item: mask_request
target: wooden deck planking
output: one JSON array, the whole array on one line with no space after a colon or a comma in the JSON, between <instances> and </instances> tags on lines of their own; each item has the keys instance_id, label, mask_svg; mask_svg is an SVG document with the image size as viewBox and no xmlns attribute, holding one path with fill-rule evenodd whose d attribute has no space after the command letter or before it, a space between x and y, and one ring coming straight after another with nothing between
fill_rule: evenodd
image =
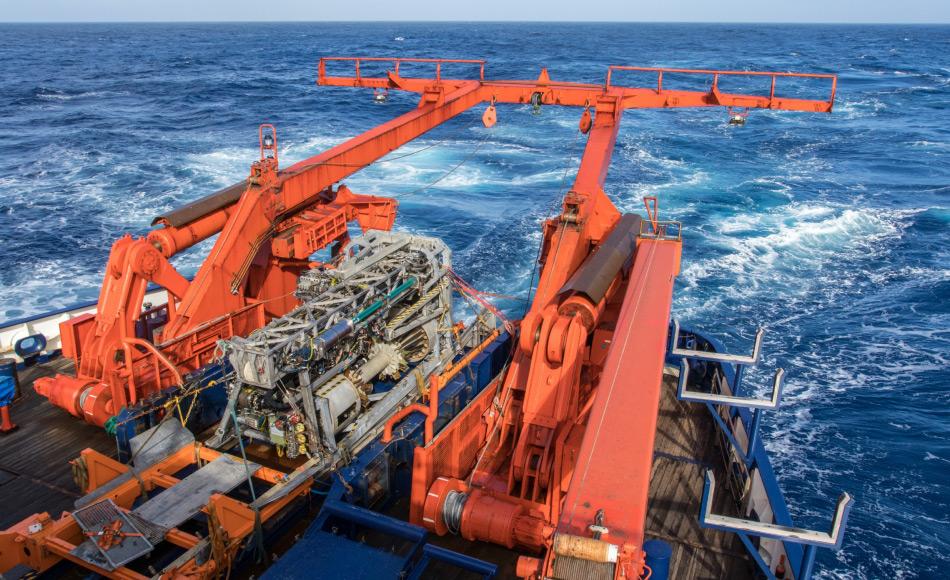
<instances>
[{"instance_id":1,"label":"wooden deck planking","mask_svg":"<svg viewBox=\"0 0 950 580\"><path fill-rule=\"evenodd\" d=\"M727 579L752 577L749 559L739 539L731 534L700 528L698 521L705 469L712 466L721 482L726 479L717 447L717 434L707 408L703 405L679 402L676 398L676 378L665 374L655 443L646 531L648 538L662 539L674 548L670 566L670 578L689 580L694 579ZM719 513L732 513L736 508L730 505L729 493L719 493L714 508Z\"/></svg>"},{"instance_id":2,"label":"wooden deck planking","mask_svg":"<svg viewBox=\"0 0 950 580\"><path fill-rule=\"evenodd\" d=\"M87 424L51 404L33 391L32 384L35 379L71 370L72 364L69 359L59 357L44 364L27 368L19 373L23 397L11 406L11 417L19 428L11 433L0 435L0 503L4 508L0 513L0 529L5 529L37 512L49 512L51 516L58 517L62 511L72 511L73 501L82 494L73 481L69 462L87 447L115 457L115 441L101 428Z\"/></svg>"}]
</instances>

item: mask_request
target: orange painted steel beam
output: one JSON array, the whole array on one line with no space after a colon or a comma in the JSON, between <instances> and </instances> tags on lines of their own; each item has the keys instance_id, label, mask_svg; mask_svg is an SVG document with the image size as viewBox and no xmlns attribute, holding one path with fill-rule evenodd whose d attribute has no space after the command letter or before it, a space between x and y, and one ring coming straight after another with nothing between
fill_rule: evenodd
<instances>
[{"instance_id":1,"label":"orange painted steel beam","mask_svg":"<svg viewBox=\"0 0 950 580\"><path fill-rule=\"evenodd\" d=\"M598 511L603 510L605 527L609 530L600 539L622 547L626 560L634 567L628 571L628 577L638 577L643 555L638 553L643 543L660 394L674 279L677 274L681 244L676 241L644 239L640 243L601 378L596 390L585 433L557 527L558 533L588 537Z\"/></svg>"},{"instance_id":2,"label":"orange painted steel beam","mask_svg":"<svg viewBox=\"0 0 950 580\"><path fill-rule=\"evenodd\" d=\"M395 214L395 202L351 194L343 187L334 192L331 186L402 145L482 101L593 107L596 115L578 176L565 204L564 217L572 211L586 212L595 217L588 232L560 229L555 240L564 253L555 252L550 283L539 284L540 305L548 303L548 293L577 266L588 248L583 239L596 243L616 220L616 211L601 191L613 148L621 112L628 108L704 106L755 107L830 112L833 103L836 78L831 75L611 67L603 84L553 82L544 69L536 80L486 81L484 60L359 58L339 57L319 60L319 84L414 91L422 95L418 108L321 154L279 171L275 147L261 150L262 160L256 163L246 186L238 185L219 192L214 200L196 201L186 218L156 220L165 226L138 240L127 239L117 242L110 257L95 323L76 329L68 322L62 334L76 337L77 377L42 378L40 390L73 412L94 381L98 392L107 392L111 400L79 414L100 425L123 406L174 383L174 374L158 370L161 359L156 354L123 348L123 340L133 337L146 284L151 280L167 288L173 296L167 305L169 320L160 337L165 342L187 336L210 321L219 320L256 303L264 312L263 320L284 314L297 304L292 294L297 276L306 265L304 254L334 240L347 241L342 221L356 218L365 227L390 228ZM776 94L776 81L786 77L831 79L831 97L825 101L784 97ZM217 234L221 234L191 284L166 261L173 255ZM772 81L769 95L739 95L720 92L719 79L726 76L766 76ZM676 91L663 86L664 75L703 75L712 84L709 91ZM614 72L624 70L657 75L656 87L630 87L613 84ZM170 360L186 371L207 360L187 348L193 341L180 342ZM478 66L477 79L445 78L444 67ZM407 63L434 68L434 78L401 77ZM353 63L353 76L328 76L327 65L333 62ZM360 67L373 62L391 65L385 76L365 76ZM336 217L314 220L305 210L336 210ZM233 325L229 323L218 338L226 338ZM147 375L137 378L135 367ZM269 150L274 158L263 159Z\"/></svg>"},{"instance_id":3,"label":"orange painted steel beam","mask_svg":"<svg viewBox=\"0 0 950 580\"><path fill-rule=\"evenodd\" d=\"M813 112L831 112L836 92L837 76L828 74L660 68L609 66L604 84L568 83L551 81L545 70L537 80L485 80L485 61L346 57L324 57L318 63L318 83L322 85L402 90L422 92L435 82L445 86L456 86L475 80L442 78L441 67L448 64L479 64L479 81L485 93L487 101L494 97L498 103L528 103L534 93L541 92L541 104L576 106L593 105L601 96L619 96L622 108L673 108L713 106L774 109ZM779 80L789 78L826 80L830 82L829 98L825 99L806 99L783 96L776 91ZM719 80L724 77L758 77L769 78L771 82L768 95L757 95L725 93L718 90ZM710 91L672 90L663 86L664 75L700 77L710 82ZM615 71L630 71L642 73L657 73L656 87L635 87L612 84ZM401 77L399 71L401 63L427 63L436 65L437 79ZM360 71L361 62L390 62L394 67L383 77L363 76ZM327 74L327 64L334 62L354 63L354 76L335 76Z\"/></svg>"},{"instance_id":4,"label":"orange painted steel beam","mask_svg":"<svg viewBox=\"0 0 950 580\"><path fill-rule=\"evenodd\" d=\"M409 112L325 152L297 163L279 172L274 190L268 195L252 185L233 207L233 214L192 282L193 290L182 300L175 320L166 329L166 338L179 336L198 323L246 305L246 297L240 290L246 284L249 262L256 257L248 248L262 248L273 235L273 225L283 216L291 216L318 201L320 194L338 182L429 130L473 106L479 102L477 83L469 83L447 93L441 93L438 101ZM289 310L292 304L288 303L276 312Z\"/></svg>"},{"instance_id":5,"label":"orange painted steel beam","mask_svg":"<svg viewBox=\"0 0 950 580\"><path fill-rule=\"evenodd\" d=\"M256 303L265 310L265 318L282 315L296 305L293 295L297 276L306 263L305 251L333 241L320 231L320 224L308 223L303 211L316 207L336 210L344 220L356 219L363 228L391 228L397 205L392 199L355 195L343 186L333 191L331 186L429 130L477 104L481 100L478 84L470 81L450 90L435 88L424 97L420 107L329 150L277 172L276 162L254 164L260 168L237 201L178 227L168 224L143 239L122 238L112 250L95 322L77 350L77 378L63 375L40 380L40 391L75 414L101 426L122 407L171 384L158 370L137 381L132 367L143 356L157 357L154 353L130 353L123 341L132 337L148 281L164 282L175 297L169 301L169 320L161 335L163 343L188 336L210 321L223 319ZM168 257L220 231L218 239L191 283L183 280L166 261ZM77 413L73 404L95 381L107 385L111 403L99 405L95 413ZM208 362L187 349L177 349L170 358L186 370L194 370L189 361ZM346 239L345 227L332 229L340 239ZM290 239L277 235L296 225ZM220 338L232 337L219 325ZM116 357L115 352L124 353L126 361ZM149 361L156 369L160 359ZM66 335L73 334L67 322Z\"/></svg>"},{"instance_id":6,"label":"orange painted steel beam","mask_svg":"<svg viewBox=\"0 0 950 580\"><path fill-rule=\"evenodd\" d=\"M318 84L420 92L424 104L437 86L446 91L475 81L484 102L585 106L580 129L589 136L578 172L559 215L545 222L539 282L532 305L521 324L520 338L499 393L500 411L477 404L463 411L454 423L461 425L485 424L484 430L468 430L472 437L429 437L415 455L410 519L441 535L448 529L440 524L446 499L455 491L469 497L456 525L464 538L547 550L547 561L524 562L524 576L540 575L545 564L550 569L555 532L589 538L599 509L605 510L610 531L604 539L622 546L619 575L630 578L641 573L643 530L673 279L679 268L680 240L639 239L632 274L617 273L599 303L592 303L586 296L564 292L565 284L618 223L620 215L603 191L623 111L632 108L731 107L830 112L837 84L834 75L610 67L603 85L553 82L544 69L535 81L486 81L483 61L460 61L337 57L320 60ZM826 101L783 96L775 88L781 79L793 77L831 81ZM720 79L729 76L767 77L771 83L767 95L727 93L720 89ZM655 86L624 86L613 83L617 70L657 75ZM702 77L710 87L704 91L670 90L670 77ZM446 66L478 65L478 80L446 78ZM435 79L404 77L406 63L435 67ZM383 76L366 75L367 64L391 65ZM334 76L328 69L335 65L353 65L351 76ZM445 457L475 458L471 472L459 468L467 462L446 463ZM638 383L635 391L618 388L619 376ZM592 348L608 348L606 355L592 356ZM636 422L629 419L631 407L638 415Z\"/></svg>"}]
</instances>

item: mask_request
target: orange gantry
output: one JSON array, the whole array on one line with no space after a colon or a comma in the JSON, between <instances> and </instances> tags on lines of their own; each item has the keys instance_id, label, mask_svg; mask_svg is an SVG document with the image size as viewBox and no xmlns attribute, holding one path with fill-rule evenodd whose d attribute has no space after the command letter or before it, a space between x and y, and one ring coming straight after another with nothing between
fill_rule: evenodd
<instances>
[{"instance_id":1,"label":"orange gantry","mask_svg":"<svg viewBox=\"0 0 950 580\"><path fill-rule=\"evenodd\" d=\"M642 543L659 392L673 281L679 269L681 243L677 224L658 222L654 206L648 220L618 212L603 189L624 109L726 106L830 113L837 84L834 75L619 67L610 67L603 84L554 82L544 69L535 80L487 80L484 60L321 58L318 84L420 93L419 107L336 147L284 169L278 167L276 136L269 125L261 129L261 157L245 181L155 220L161 227L142 239L122 238L112 249L96 316L64 324L64 351L77 361L77 377L58 376L36 385L49 399L99 425L122 407L180 381L183 374L210 361L216 339L249 332L293 308L295 282L314 250L347 243L346 223L356 219L363 228L391 228L396 210L395 200L353 194L340 181L406 143L482 102L490 104L482 119L487 127L497 122L496 104L583 106L578 128L589 137L579 170L558 215L544 222L540 277L534 299L520 327L518 342L496 399L487 390L436 436L428 429L425 445L416 449L410 519L440 534L450 533L536 552L519 560L519 573L525 577L546 577L580 559L606 566L616 578L638 577L644 570ZM148 281L168 288L167 326L151 343L134 335ZM167 262L171 256L217 233L218 239L192 282L187 281ZM827 100L785 96L781 85L790 79L814 79L831 84ZM764 78L770 82L763 94L742 94L721 89L736 77ZM448 67L477 67L476 78L445 77ZM648 87L617 84L620 75L651 76ZM706 81L705 90L671 89L683 77ZM406 68L435 67L434 78L406 76ZM429 396L437 402L439 383L432 384ZM327 69L353 66L340 75ZM431 405L412 409L432 414ZM366 70L387 68L375 77Z\"/></svg>"},{"instance_id":2,"label":"orange gantry","mask_svg":"<svg viewBox=\"0 0 950 580\"><path fill-rule=\"evenodd\" d=\"M643 540L654 438L674 278L679 272L681 244L678 224L658 223L655 204L647 207L650 221L620 214L602 190L624 109L716 106L831 112L837 79L831 75L611 67L603 85L554 82L544 70L535 81L486 81L484 62L418 59L328 58L319 62L319 84L420 92L419 111L435 106L457 110L458 103L487 102L484 125L497 123L496 103L584 106L578 128L589 136L581 165L559 215L544 224L540 280L530 309L521 323L518 343L498 395L486 392L463 411L447 428L415 451L410 519L439 534L456 533L470 540L487 541L537 552L519 559L518 574L526 578L565 577L600 566L609 578L639 577L644 571ZM776 89L780 80L789 78L816 78L831 82L827 101L782 96ZM740 76L765 77L770 81L766 95L736 94L720 90L721 79ZM628 87L613 83L619 71L655 75L654 87ZM710 82L706 91L670 90L671 77L702 77ZM444 67L478 66L478 79L446 79ZM407 66L435 66L435 78L413 78L402 75ZM353 75L334 76L327 69L351 63ZM365 75L366 68L390 65L384 76Z\"/></svg>"},{"instance_id":3,"label":"orange gantry","mask_svg":"<svg viewBox=\"0 0 950 580\"><path fill-rule=\"evenodd\" d=\"M180 549L182 553L178 559L155 576L163 579L220 577L228 571L239 549L261 521L265 522L279 513L293 501L309 494L311 479L296 480L287 494L259 508L223 494L213 493L201 511L208 517L208 535L204 538L177 528L162 530L162 540ZM81 473L84 493L101 492L96 502L113 502L121 514L128 514L139 499L169 490L182 481L175 475L184 470L205 465L227 455L198 444L188 444L147 468L135 470L91 449L85 449L74 463L74 472ZM64 559L103 577L128 580L143 580L149 577L124 566L102 567L79 555L75 549L91 535L84 532L76 518L67 513L55 520L47 513L39 513L28 518L0 533L0 572L7 572L20 564L38 572L45 572ZM246 478L258 480L258 485L278 486L287 481L288 474L264 467L259 467ZM142 534L109 534L106 528L94 538L104 551L121 545L125 536ZM210 546L212 557L200 558L200 548ZM135 477L119 478L131 472ZM101 542L108 537L106 546Z\"/></svg>"}]
</instances>

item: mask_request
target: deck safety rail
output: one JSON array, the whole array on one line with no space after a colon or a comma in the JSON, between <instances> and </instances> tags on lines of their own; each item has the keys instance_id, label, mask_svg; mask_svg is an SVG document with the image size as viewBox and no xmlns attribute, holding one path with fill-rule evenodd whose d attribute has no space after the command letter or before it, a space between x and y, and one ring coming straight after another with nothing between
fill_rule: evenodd
<instances>
[{"instance_id":1,"label":"deck safety rail","mask_svg":"<svg viewBox=\"0 0 950 580\"><path fill-rule=\"evenodd\" d=\"M810 578L813 568L817 547L823 547L837 550L842 546L846 524L854 501L846 491L839 497L829 532L820 532L792 526L779 525L760 521L721 515L712 513L711 509L716 485L715 477L711 470L706 470L700 510L700 524L705 527L738 534L747 547L752 547L747 539L749 534L761 537L795 542L806 546L802 562L795 578L804 579ZM749 550L761 567L764 563L757 550Z\"/></svg>"},{"instance_id":2,"label":"deck safety rail","mask_svg":"<svg viewBox=\"0 0 950 580\"><path fill-rule=\"evenodd\" d=\"M640 223L639 237L643 238L682 241L682 224L678 221L658 221L654 223L648 220L642 220Z\"/></svg>"},{"instance_id":3,"label":"deck safety rail","mask_svg":"<svg viewBox=\"0 0 950 580\"><path fill-rule=\"evenodd\" d=\"M840 548L853 499L845 492L839 499L830 534L793 526L780 492L774 482L774 474L767 459L761 460L765 453L759 438L760 425L763 411L777 409L781 401L784 372L781 368L775 372L770 396L766 399L744 396L742 392L742 377L746 365L755 365L759 358L763 333L762 329L757 330L752 355L735 355L718 352L718 345L711 345L717 352L680 347L680 328L678 322L673 319L669 354L680 358L680 374L676 396L681 401L705 404L726 444L740 461L745 474L740 484L750 482L757 471L775 523L711 514L712 499L715 489L715 476L707 469L699 517L701 526L736 533L764 576L770 580L777 579L749 535L780 541L792 567L792 574L796 580L806 580L811 578L817 547ZM716 375L732 390L728 393L687 390L690 360L719 363ZM740 425L745 430L746 445L742 445L736 430Z\"/></svg>"},{"instance_id":4,"label":"deck safety rail","mask_svg":"<svg viewBox=\"0 0 950 580\"><path fill-rule=\"evenodd\" d=\"M719 77L767 77L771 79L769 95L761 98L767 98L770 106L774 103L784 100L802 100L800 99L784 98L776 95L776 83L778 78L827 79L831 81L830 93L827 100L816 102L826 105L829 112L835 100L837 81L837 76L832 74L780 72L720 70L665 68L612 65L608 69L604 85L605 89L616 88L628 88L612 84L614 71L624 71L644 73L656 73L656 93L659 94L670 90L663 87L664 74L693 75L711 77L710 93L719 93Z\"/></svg>"},{"instance_id":5,"label":"deck safety rail","mask_svg":"<svg viewBox=\"0 0 950 580\"><path fill-rule=\"evenodd\" d=\"M326 63L331 61L340 62L353 62L355 69L355 78L362 81L361 62L388 62L393 63L392 72L399 77L401 64L406 63L434 64L436 72L435 78L437 82L442 80L442 64L479 64L479 81L485 81L485 67L486 61L470 59L448 59L414 58L374 57L321 57L318 66L319 80L321 84L327 79L326 68Z\"/></svg>"}]
</instances>

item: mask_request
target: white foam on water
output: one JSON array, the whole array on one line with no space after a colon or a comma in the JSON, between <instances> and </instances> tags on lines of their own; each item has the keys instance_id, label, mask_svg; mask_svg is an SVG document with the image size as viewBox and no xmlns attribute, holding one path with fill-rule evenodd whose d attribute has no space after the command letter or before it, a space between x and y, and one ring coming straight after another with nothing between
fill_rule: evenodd
<instances>
[{"instance_id":1,"label":"white foam on water","mask_svg":"<svg viewBox=\"0 0 950 580\"><path fill-rule=\"evenodd\" d=\"M839 98L835 104L835 110L836 114L843 114L845 119L851 120L875 116L888 107L881 99L873 97L867 97L865 98Z\"/></svg>"},{"instance_id":2,"label":"white foam on water","mask_svg":"<svg viewBox=\"0 0 950 580\"><path fill-rule=\"evenodd\" d=\"M7 320L21 317L71 305L81 301L97 300L105 263L102 264L97 272L90 272L85 264L63 258L54 258L36 259L29 264L29 271L17 275L17 283L4 287L4 302L7 307L0 311L0 320Z\"/></svg>"},{"instance_id":3,"label":"white foam on water","mask_svg":"<svg viewBox=\"0 0 950 580\"><path fill-rule=\"evenodd\" d=\"M57 101L62 102L85 98L108 96L117 96L130 94L126 91L89 91L78 93L69 93L55 89L40 89L34 94L37 99L48 101Z\"/></svg>"},{"instance_id":4,"label":"white foam on water","mask_svg":"<svg viewBox=\"0 0 950 580\"><path fill-rule=\"evenodd\" d=\"M945 463L950 463L950 459L943 458L935 455L929 451L925 453L923 460L926 461L937 461Z\"/></svg>"},{"instance_id":5,"label":"white foam on water","mask_svg":"<svg viewBox=\"0 0 950 580\"><path fill-rule=\"evenodd\" d=\"M776 291L775 284L800 294L809 290L815 275L827 264L847 256L855 256L870 250L883 238L898 238L901 234L901 214L880 212L873 210L793 203L764 213L744 214L719 222L713 235L708 236L707 241L721 249L718 257L690 261L683 269L682 277L688 286L695 286L712 277L731 277L736 283L729 290L733 297L746 300L765 288L771 293ZM753 234L741 236L734 235L740 233Z\"/></svg>"}]
</instances>

